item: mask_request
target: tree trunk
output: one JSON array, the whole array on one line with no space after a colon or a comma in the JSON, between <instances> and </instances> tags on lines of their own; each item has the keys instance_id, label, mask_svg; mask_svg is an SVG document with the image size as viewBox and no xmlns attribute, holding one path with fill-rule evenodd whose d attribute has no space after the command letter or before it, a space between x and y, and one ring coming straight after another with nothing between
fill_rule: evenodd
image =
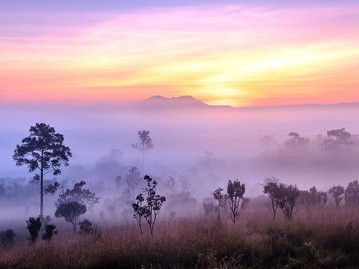
<instances>
[{"instance_id":1,"label":"tree trunk","mask_svg":"<svg viewBox=\"0 0 359 269\"><path fill-rule=\"evenodd\" d=\"M145 150L144 145L142 150L143 156L143 161L142 165L143 167L142 166L143 170L143 175L145 175Z\"/></svg>"},{"instance_id":2,"label":"tree trunk","mask_svg":"<svg viewBox=\"0 0 359 269\"><path fill-rule=\"evenodd\" d=\"M43 160L43 150L42 152L41 160L40 175L40 218L42 222L43 220L43 179L44 175Z\"/></svg>"}]
</instances>

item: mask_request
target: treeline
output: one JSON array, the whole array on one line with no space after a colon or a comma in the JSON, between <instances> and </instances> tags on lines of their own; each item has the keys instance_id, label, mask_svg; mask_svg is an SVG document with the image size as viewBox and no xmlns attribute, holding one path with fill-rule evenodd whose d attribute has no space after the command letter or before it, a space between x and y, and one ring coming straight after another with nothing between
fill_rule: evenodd
<instances>
[{"instance_id":1,"label":"treeline","mask_svg":"<svg viewBox=\"0 0 359 269\"><path fill-rule=\"evenodd\" d=\"M69 160L72 156L71 149L65 145L63 135L56 132L54 128L44 123L38 123L30 128L30 135L22 140L22 144L17 145L13 157L17 165L27 167L29 172L35 174L32 178L32 183L40 183L40 213L38 217L29 217L26 222L32 244L36 242L41 232L42 239L50 241L57 232L56 227L51 221L50 216L44 217L43 212L43 195L54 195L62 187L56 203L55 218L62 218L71 224L74 232L77 233L80 226L80 234L96 233L100 237L100 229L86 218L80 219L87 211L92 211L94 206L99 203L100 199L93 191L84 188L86 182L82 180L76 183L71 188L63 186L57 181L45 181L44 176L48 174L55 176L61 174L61 166L69 166ZM115 204L111 204L109 209L114 215L116 206L126 206L138 224L140 233L144 233L143 227L146 223L152 236L160 210L166 202L177 199L181 205L185 201L191 201L192 197L185 191L188 187L183 179L182 184L182 190L177 193L175 179L171 177L161 183L170 192L164 195L160 195L157 189L159 181L147 175L143 177L137 167L132 167L124 178L120 176L116 177L115 182L119 197ZM299 190L296 185L289 185L279 182L279 178L265 178L263 186L263 192L268 198L268 203L274 220L280 210L286 220L292 220L297 206L304 207L307 213L311 218L313 208L328 206L328 200L332 198L336 206L344 205L351 206L359 204L359 185L357 180L349 183L346 188L339 185L334 186L326 192L318 191L315 186L307 190ZM211 193L212 201L207 201L202 204L206 215L216 214L219 222L228 218L235 224L250 203L250 199L245 197L246 185L238 180L229 180L225 191L220 187ZM353 142L349 133L342 129L328 131L327 136L321 143L323 148L328 149L340 145L347 145ZM149 130L138 131L139 142L131 146L142 153L142 165L144 170L145 164L145 152L153 148ZM284 143L286 147L292 148L301 147L307 144L309 139L301 137L298 133L289 133L290 138ZM11 245L15 233L10 229L0 233L5 246Z\"/></svg>"}]
</instances>

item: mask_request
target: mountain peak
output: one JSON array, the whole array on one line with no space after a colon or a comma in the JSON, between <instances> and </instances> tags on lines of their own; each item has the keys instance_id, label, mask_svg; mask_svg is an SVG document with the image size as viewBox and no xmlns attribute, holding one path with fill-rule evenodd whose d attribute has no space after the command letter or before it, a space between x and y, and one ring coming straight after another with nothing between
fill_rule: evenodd
<instances>
[{"instance_id":1,"label":"mountain peak","mask_svg":"<svg viewBox=\"0 0 359 269\"><path fill-rule=\"evenodd\" d=\"M176 110L197 109L199 110L204 109L208 109L212 108L221 109L228 109L233 107L227 106L223 106L209 105L198 99L194 97L189 95L185 95L176 97L164 97L159 95L155 95L148 98L134 105L134 108L142 110L151 110L155 111L162 110Z\"/></svg>"},{"instance_id":2,"label":"mountain peak","mask_svg":"<svg viewBox=\"0 0 359 269\"><path fill-rule=\"evenodd\" d=\"M140 106L148 108L184 108L207 107L208 105L201 101L191 96L186 95L188 96L171 97L169 98L157 95L149 98L145 100L140 103Z\"/></svg>"}]
</instances>

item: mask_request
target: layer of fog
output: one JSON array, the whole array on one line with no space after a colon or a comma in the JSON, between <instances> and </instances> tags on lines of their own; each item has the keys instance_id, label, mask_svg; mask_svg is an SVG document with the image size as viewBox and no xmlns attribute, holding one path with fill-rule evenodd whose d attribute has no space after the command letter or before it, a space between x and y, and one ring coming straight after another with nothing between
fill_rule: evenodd
<instances>
[{"instance_id":1,"label":"layer of fog","mask_svg":"<svg viewBox=\"0 0 359 269\"><path fill-rule=\"evenodd\" d=\"M126 186L125 179L132 167L137 166L141 175L148 174L157 179L162 193L173 198L167 202L167 214L176 213L180 216L196 210L201 211L201 202L219 187L225 188L228 180L238 179L246 184L246 197L254 197L262 193L262 183L265 177L278 177L281 182L297 184L300 189L307 189L314 185L321 190L328 190L334 183L346 186L348 182L358 178L359 168L355 163L359 156L358 144L354 143L337 152L329 151L324 152L316 143L318 135L325 137L327 131L344 127L353 135L359 134L359 125L356 119L359 110L358 106L335 106L321 107L311 106L280 108L236 109L224 109L148 110L138 110L109 107L31 107L25 105L21 107L4 106L0 108L0 119L2 126L0 133L0 182L7 188L13 188L15 183L25 188L20 196L1 198L2 204L6 200L11 209L11 214L22 216L25 211L28 215L37 215L39 199L39 186L28 184L30 177L25 167L16 167L12 157L14 149L28 133L29 127L37 122L44 122L52 126L65 137L65 144L71 148L74 155L70 162L70 166L63 169L62 175L55 178L70 188L74 183L84 179L87 183L86 188L90 188L101 197L101 203L96 205L94 214L107 218L116 215L116 219L131 218L130 205L126 204L124 193ZM155 148L145 153L145 172L142 171L142 153L130 146L138 141L137 130L149 130ZM290 153L286 152L284 143L288 138L289 132L296 132L311 140L309 148ZM45 198L45 213L53 215L57 195ZM175 180L175 189L163 186L171 177ZM274 143L264 144L260 140L265 136L271 136ZM116 186L116 179L119 175L123 182ZM175 204L183 204L182 209L175 209ZM1 213L2 218L8 218L9 214ZM134 191L142 191L139 184Z\"/></svg>"}]
</instances>

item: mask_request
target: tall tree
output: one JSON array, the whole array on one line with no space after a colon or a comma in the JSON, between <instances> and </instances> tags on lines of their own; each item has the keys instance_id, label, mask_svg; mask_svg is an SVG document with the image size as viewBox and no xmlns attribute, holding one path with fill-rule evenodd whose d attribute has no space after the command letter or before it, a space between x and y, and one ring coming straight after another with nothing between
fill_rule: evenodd
<instances>
[{"instance_id":1,"label":"tall tree","mask_svg":"<svg viewBox=\"0 0 359 269\"><path fill-rule=\"evenodd\" d=\"M244 207L243 201L244 201L245 185L240 183L239 179L234 181L229 180L228 183L227 187L228 201L231 219L235 225L235 223L237 219L240 215L241 211Z\"/></svg>"},{"instance_id":2,"label":"tall tree","mask_svg":"<svg viewBox=\"0 0 359 269\"><path fill-rule=\"evenodd\" d=\"M29 128L30 135L24 138L21 145L17 145L14 153L13 158L17 166L27 165L29 173L36 172L32 180L35 183L40 182L40 217L43 218L43 195L47 193L53 194L59 185L56 181L53 185L44 186L44 176L49 173L56 175L60 175L61 173L60 167L63 165L68 167L69 159L72 155L70 148L63 144L64 138L62 134L56 133L54 128L44 123L36 123L36 125Z\"/></svg>"},{"instance_id":3,"label":"tall tree","mask_svg":"<svg viewBox=\"0 0 359 269\"><path fill-rule=\"evenodd\" d=\"M138 131L139 141L139 143L133 144L132 143L132 147L141 151L142 152L143 162L142 167L143 165L143 173L145 173L144 168L145 170L145 151L146 151L153 148L155 146L152 144L152 140L149 134L150 134L150 131L148 130L141 130L143 131Z\"/></svg>"}]
</instances>

